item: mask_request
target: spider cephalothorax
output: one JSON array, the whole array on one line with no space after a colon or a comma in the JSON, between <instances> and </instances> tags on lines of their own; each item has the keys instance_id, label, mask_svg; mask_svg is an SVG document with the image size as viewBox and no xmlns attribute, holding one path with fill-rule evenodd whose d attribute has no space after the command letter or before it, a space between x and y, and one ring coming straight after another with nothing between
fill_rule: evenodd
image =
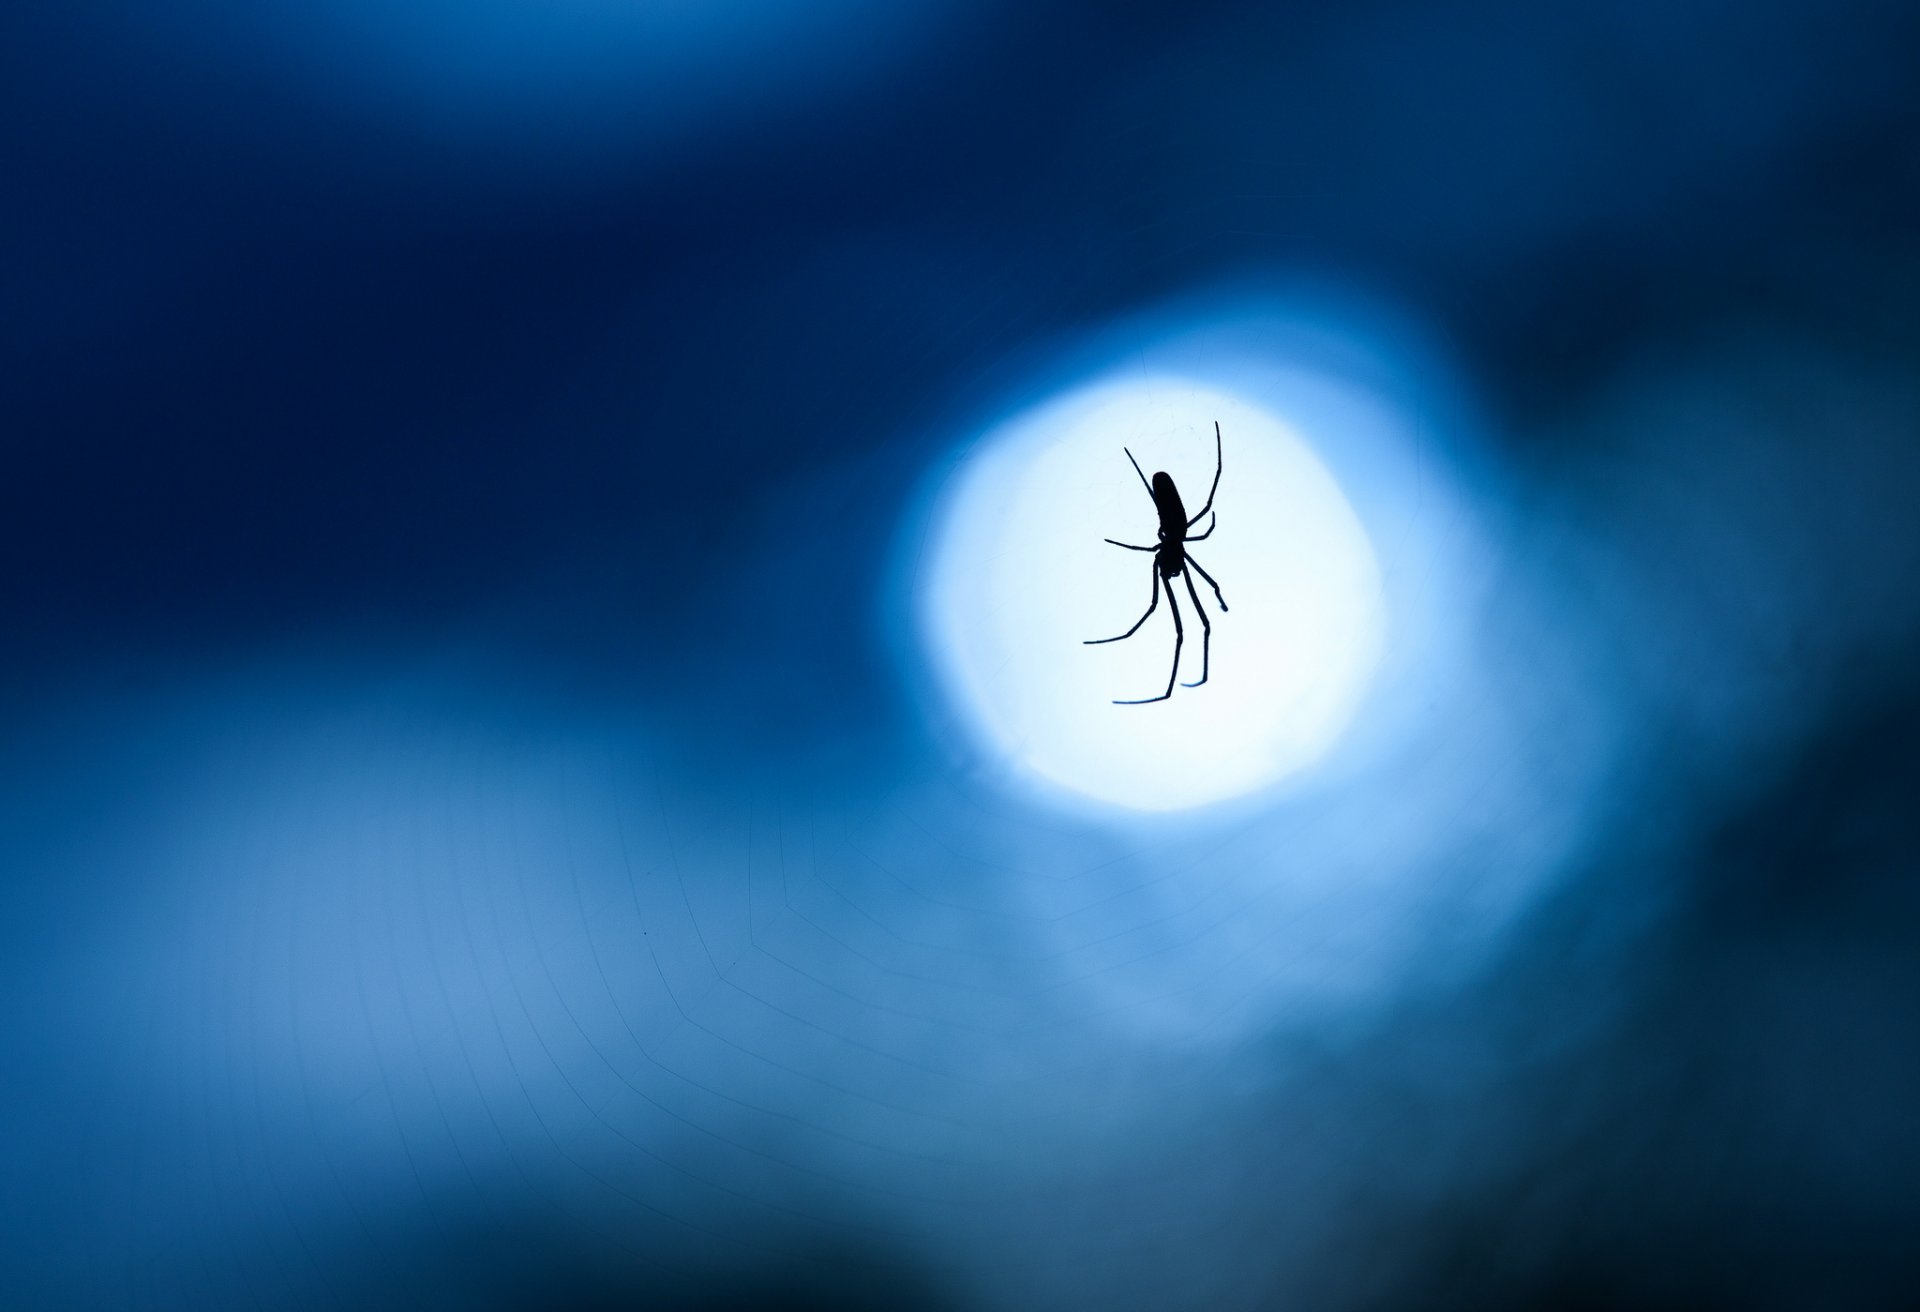
<instances>
[{"instance_id":1,"label":"spider cephalothorax","mask_svg":"<svg viewBox=\"0 0 1920 1312\"><path fill-rule=\"evenodd\" d=\"M1122 640L1137 632L1158 606L1162 580L1167 580L1167 597L1175 627L1174 663L1166 690L1156 697L1130 700L1116 699L1116 704L1142 704L1169 699L1177 678L1179 658L1184 636L1183 626L1171 580L1184 576L1187 591L1203 626L1203 667L1200 679L1183 686L1196 687L1207 682L1211 626L1192 581L1192 572L1197 572L1209 583L1224 614L1229 609L1216 582L1186 549L1186 544L1209 537L1215 525L1211 521L1205 533L1188 535L1187 530L1210 513L1223 466L1219 425L1216 421L1216 472L1206 503L1191 519L1185 516L1184 505L1173 479L1165 471L1156 472L1150 484L1129 450L1123 448L1154 503L1160 521L1157 546L1140 546L1111 539L1104 540L1127 549L1153 553L1152 596L1148 609L1127 632L1111 638L1086 641L1089 646Z\"/></svg>"}]
</instances>

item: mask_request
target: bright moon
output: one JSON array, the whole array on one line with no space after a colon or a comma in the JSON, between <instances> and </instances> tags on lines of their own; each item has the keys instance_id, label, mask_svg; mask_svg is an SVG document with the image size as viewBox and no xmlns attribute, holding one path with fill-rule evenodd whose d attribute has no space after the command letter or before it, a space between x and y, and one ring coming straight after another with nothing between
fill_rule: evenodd
<instances>
[{"instance_id":1,"label":"bright moon","mask_svg":"<svg viewBox=\"0 0 1920 1312\"><path fill-rule=\"evenodd\" d=\"M1103 803L1144 811L1181 810L1248 794L1309 766L1336 741L1356 708L1382 652L1386 612L1379 566L1359 518L1308 442L1312 435L1234 395L1178 377L1162 376L1091 385L1011 418L971 447L937 512L920 622L942 679L977 734L1020 772ZM1219 585L1231 612L1222 614L1204 579L1194 580L1213 625L1209 682L1147 705L1115 705L1114 699L1154 697L1165 689L1174 654L1174 624L1166 598L1132 638L1092 647L1084 640L1122 634L1146 610L1152 597L1153 556L1108 545L1104 538L1151 545L1158 527L1154 506L1123 452L1129 447L1148 478L1161 469L1171 474L1191 515L1200 509L1215 471L1215 421L1223 436L1224 470L1214 504L1218 529L1191 550ZM1186 623L1179 678L1200 678L1203 632L1182 579L1170 580Z\"/></svg>"}]
</instances>

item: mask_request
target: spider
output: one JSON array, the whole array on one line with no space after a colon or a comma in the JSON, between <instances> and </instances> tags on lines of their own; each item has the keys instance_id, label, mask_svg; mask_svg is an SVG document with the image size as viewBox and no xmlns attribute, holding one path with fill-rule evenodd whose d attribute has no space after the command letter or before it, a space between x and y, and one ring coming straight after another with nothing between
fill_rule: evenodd
<instances>
[{"instance_id":1,"label":"spider","mask_svg":"<svg viewBox=\"0 0 1920 1312\"><path fill-rule=\"evenodd\" d=\"M1203 625L1203 667L1200 679L1182 686L1196 687L1207 682L1211 626L1191 578L1195 570L1209 583L1224 614L1229 609L1215 580L1186 549L1185 544L1209 537L1217 523L1217 514L1204 533L1189 536L1187 530L1210 513L1221 476L1222 462L1220 429L1216 420L1216 473L1205 505L1191 519L1185 516L1183 502L1172 478L1164 471L1156 472L1150 484L1128 448L1122 447L1153 501L1160 520L1157 546L1140 546L1111 539L1103 540L1129 550L1155 553L1152 570L1152 599L1146 612L1125 632L1112 638L1086 640L1086 646L1121 641L1137 632L1158 606L1162 579L1167 580L1166 588L1175 628L1174 659L1166 690L1158 696L1131 700L1115 699L1115 704L1144 704L1170 699L1177 676L1180 653L1184 638L1182 620L1172 588L1172 579L1184 575L1186 588Z\"/></svg>"}]
</instances>

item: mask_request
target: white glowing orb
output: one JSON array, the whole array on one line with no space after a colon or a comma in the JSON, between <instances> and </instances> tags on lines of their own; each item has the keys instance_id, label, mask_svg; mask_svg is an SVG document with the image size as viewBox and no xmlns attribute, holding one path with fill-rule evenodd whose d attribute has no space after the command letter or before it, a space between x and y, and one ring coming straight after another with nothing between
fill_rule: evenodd
<instances>
[{"instance_id":1,"label":"white glowing orb","mask_svg":"<svg viewBox=\"0 0 1920 1312\"><path fill-rule=\"evenodd\" d=\"M1151 376L1090 385L1009 419L970 448L940 506L922 596L922 626L943 681L982 738L1021 771L1103 803L1150 811L1185 809L1250 793L1314 763L1337 740L1358 704L1383 649L1386 619L1380 568L1360 520L1310 443L1321 437L1228 393L1176 376ZM1115 699L1153 697L1165 689L1174 654L1174 623L1164 590L1157 610L1131 639L1094 647L1084 643L1124 632L1146 610L1152 595L1153 557L1102 541L1155 542L1156 509L1122 450L1129 447L1148 477L1163 469L1174 478L1190 515L1199 511L1215 472L1215 421L1223 437L1224 471L1214 503L1218 528L1191 551L1218 583L1231 610L1223 615L1204 579L1193 579L1213 623L1209 681L1148 705L1115 705ZM1200 678L1203 632L1183 579L1170 580L1186 625L1180 680Z\"/></svg>"}]
</instances>

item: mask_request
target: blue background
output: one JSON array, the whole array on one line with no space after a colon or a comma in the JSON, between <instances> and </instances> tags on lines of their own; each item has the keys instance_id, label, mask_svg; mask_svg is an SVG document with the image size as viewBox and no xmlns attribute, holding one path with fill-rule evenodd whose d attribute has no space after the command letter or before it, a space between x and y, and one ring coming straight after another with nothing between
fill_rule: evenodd
<instances>
[{"instance_id":1,"label":"blue background","mask_svg":"<svg viewBox=\"0 0 1920 1312\"><path fill-rule=\"evenodd\" d=\"M1899 3L1079 4L622 6L77 3L1 16L0 943L5 1270L19 1306L1897 1308L1920 1301L1920 1127L1919 652L1920 12ZM1287 287L1294 278L1394 307L1471 399L1484 459L1455 473L1484 506L1495 561L1473 595L1457 699L1423 726L1414 790L1362 790L1165 829L1061 815L974 777L925 705L897 589L901 542L934 468L1046 359L1195 290Z\"/></svg>"}]
</instances>

